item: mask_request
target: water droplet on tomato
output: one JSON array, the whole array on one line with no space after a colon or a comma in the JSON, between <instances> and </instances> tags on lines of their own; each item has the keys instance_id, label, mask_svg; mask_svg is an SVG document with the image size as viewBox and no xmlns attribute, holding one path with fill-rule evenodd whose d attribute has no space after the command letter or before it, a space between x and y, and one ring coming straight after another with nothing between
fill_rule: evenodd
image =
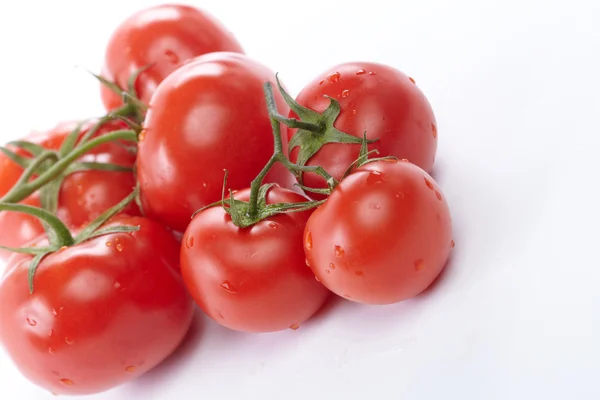
<instances>
[{"instance_id":1,"label":"water droplet on tomato","mask_svg":"<svg viewBox=\"0 0 600 400\"><path fill-rule=\"evenodd\" d=\"M145 139L147 134L146 130L142 130L138 136L138 142L143 142Z\"/></svg>"},{"instance_id":2,"label":"water droplet on tomato","mask_svg":"<svg viewBox=\"0 0 600 400\"><path fill-rule=\"evenodd\" d=\"M409 76L409 80L414 84L416 84L416 82L414 78L410 77Z\"/></svg>"},{"instance_id":3,"label":"water droplet on tomato","mask_svg":"<svg viewBox=\"0 0 600 400\"><path fill-rule=\"evenodd\" d=\"M308 250L312 250L313 246L312 235L310 231L306 234L305 245Z\"/></svg>"},{"instance_id":4,"label":"water droplet on tomato","mask_svg":"<svg viewBox=\"0 0 600 400\"><path fill-rule=\"evenodd\" d=\"M74 384L74 382L73 381L69 379L63 378L64 379L60 379L60 383L66 386L73 386Z\"/></svg>"},{"instance_id":5,"label":"water droplet on tomato","mask_svg":"<svg viewBox=\"0 0 600 400\"><path fill-rule=\"evenodd\" d=\"M331 74L326 78L332 83L336 83L339 82L341 75L339 72L335 72Z\"/></svg>"},{"instance_id":6,"label":"water droplet on tomato","mask_svg":"<svg viewBox=\"0 0 600 400\"><path fill-rule=\"evenodd\" d=\"M268 225L269 228L272 229L278 229L278 224L274 222L269 222Z\"/></svg>"},{"instance_id":7,"label":"water droplet on tomato","mask_svg":"<svg viewBox=\"0 0 600 400\"><path fill-rule=\"evenodd\" d=\"M294 330L298 330L300 326L299 324L292 324L289 328L289 329Z\"/></svg>"},{"instance_id":8,"label":"water droplet on tomato","mask_svg":"<svg viewBox=\"0 0 600 400\"><path fill-rule=\"evenodd\" d=\"M327 269L324 271L328 274L329 274L332 272L328 269Z\"/></svg>"},{"instance_id":9,"label":"water droplet on tomato","mask_svg":"<svg viewBox=\"0 0 600 400\"><path fill-rule=\"evenodd\" d=\"M121 283L117 281L116 280L113 286L116 289L120 289L121 287Z\"/></svg>"},{"instance_id":10,"label":"water droplet on tomato","mask_svg":"<svg viewBox=\"0 0 600 400\"><path fill-rule=\"evenodd\" d=\"M370 209L377 210L381 209L381 206L379 204L375 203L370 203L369 206Z\"/></svg>"},{"instance_id":11,"label":"water droplet on tomato","mask_svg":"<svg viewBox=\"0 0 600 400\"><path fill-rule=\"evenodd\" d=\"M238 292L236 290L231 283L227 281L223 281L220 286L225 290L230 293L234 294Z\"/></svg>"},{"instance_id":12,"label":"water droplet on tomato","mask_svg":"<svg viewBox=\"0 0 600 400\"><path fill-rule=\"evenodd\" d=\"M309 268L311 266L309 261L308 258L305 258L305 263Z\"/></svg>"},{"instance_id":13,"label":"water droplet on tomato","mask_svg":"<svg viewBox=\"0 0 600 400\"><path fill-rule=\"evenodd\" d=\"M366 180L367 184L378 184L383 182L384 178L383 174L379 171L371 171L369 175Z\"/></svg>"},{"instance_id":14,"label":"water droplet on tomato","mask_svg":"<svg viewBox=\"0 0 600 400\"><path fill-rule=\"evenodd\" d=\"M77 194L80 194L80 196L83 192L83 185L79 184L77 186Z\"/></svg>"},{"instance_id":15,"label":"water droplet on tomato","mask_svg":"<svg viewBox=\"0 0 600 400\"><path fill-rule=\"evenodd\" d=\"M334 248L336 257L338 257L339 258L344 256L345 252L343 248L341 246L337 245Z\"/></svg>"},{"instance_id":16,"label":"water droplet on tomato","mask_svg":"<svg viewBox=\"0 0 600 400\"><path fill-rule=\"evenodd\" d=\"M437 138L437 127L435 123L431 123L431 127L434 139L435 138Z\"/></svg>"},{"instance_id":17,"label":"water droplet on tomato","mask_svg":"<svg viewBox=\"0 0 600 400\"><path fill-rule=\"evenodd\" d=\"M356 75L362 75L366 73L367 72L363 69L359 69L358 71L357 69Z\"/></svg>"},{"instance_id":18,"label":"water droplet on tomato","mask_svg":"<svg viewBox=\"0 0 600 400\"><path fill-rule=\"evenodd\" d=\"M416 271L420 271L424 269L425 267L425 263L423 259L418 259L414 261L414 267Z\"/></svg>"},{"instance_id":19,"label":"water droplet on tomato","mask_svg":"<svg viewBox=\"0 0 600 400\"><path fill-rule=\"evenodd\" d=\"M430 190L434 190L434 186L432 182L426 177L424 179L426 185Z\"/></svg>"},{"instance_id":20,"label":"water droplet on tomato","mask_svg":"<svg viewBox=\"0 0 600 400\"><path fill-rule=\"evenodd\" d=\"M437 198L437 199L441 201L442 200L442 196L441 192L440 192L437 190L435 190L435 194Z\"/></svg>"},{"instance_id":21,"label":"water droplet on tomato","mask_svg":"<svg viewBox=\"0 0 600 400\"><path fill-rule=\"evenodd\" d=\"M396 198L403 199L405 196L405 194L401 192L399 192L395 194Z\"/></svg>"},{"instance_id":22,"label":"water droplet on tomato","mask_svg":"<svg viewBox=\"0 0 600 400\"><path fill-rule=\"evenodd\" d=\"M370 70L369 75L374 76L372 75L376 75L376 72L372 71L371 72Z\"/></svg>"},{"instance_id":23,"label":"water droplet on tomato","mask_svg":"<svg viewBox=\"0 0 600 400\"><path fill-rule=\"evenodd\" d=\"M409 160L405 158L404 158L399 161L403 162L409 162Z\"/></svg>"},{"instance_id":24,"label":"water droplet on tomato","mask_svg":"<svg viewBox=\"0 0 600 400\"><path fill-rule=\"evenodd\" d=\"M451 240L450 246L451 248L455 248L455 241L453 240Z\"/></svg>"},{"instance_id":25,"label":"water droplet on tomato","mask_svg":"<svg viewBox=\"0 0 600 400\"><path fill-rule=\"evenodd\" d=\"M344 98L348 97L350 94L350 90L346 89L347 90L343 90L341 94L341 97Z\"/></svg>"},{"instance_id":26,"label":"water droplet on tomato","mask_svg":"<svg viewBox=\"0 0 600 400\"><path fill-rule=\"evenodd\" d=\"M360 277L364 276L364 272L362 271L355 271L355 275Z\"/></svg>"},{"instance_id":27,"label":"water droplet on tomato","mask_svg":"<svg viewBox=\"0 0 600 400\"><path fill-rule=\"evenodd\" d=\"M353 111L352 109L352 114L355 115L357 114L357 110L355 108Z\"/></svg>"},{"instance_id":28,"label":"water droplet on tomato","mask_svg":"<svg viewBox=\"0 0 600 400\"><path fill-rule=\"evenodd\" d=\"M31 318L27 317L26 320L28 324L29 325L33 327L37 325L37 321Z\"/></svg>"},{"instance_id":29,"label":"water droplet on tomato","mask_svg":"<svg viewBox=\"0 0 600 400\"><path fill-rule=\"evenodd\" d=\"M317 278L319 277L315 275L315 280L320 283L321 282L319 278Z\"/></svg>"},{"instance_id":30,"label":"water droplet on tomato","mask_svg":"<svg viewBox=\"0 0 600 400\"><path fill-rule=\"evenodd\" d=\"M108 241L105 243L106 247L111 247L112 246L112 242Z\"/></svg>"},{"instance_id":31,"label":"water droplet on tomato","mask_svg":"<svg viewBox=\"0 0 600 400\"><path fill-rule=\"evenodd\" d=\"M330 263L329 267L331 268L329 269L335 270L336 267L334 263Z\"/></svg>"},{"instance_id":32,"label":"water droplet on tomato","mask_svg":"<svg viewBox=\"0 0 600 400\"><path fill-rule=\"evenodd\" d=\"M224 320L225 318L223 314L219 311L217 310L216 312L219 318L223 319Z\"/></svg>"},{"instance_id":33,"label":"water droplet on tomato","mask_svg":"<svg viewBox=\"0 0 600 400\"><path fill-rule=\"evenodd\" d=\"M48 349L48 353L51 354L55 354L56 350L54 348L50 347Z\"/></svg>"},{"instance_id":34,"label":"water droplet on tomato","mask_svg":"<svg viewBox=\"0 0 600 400\"><path fill-rule=\"evenodd\" d=\"M116 246L117 251L122 252L123 250L123 245L121 243L117 243Z\"/></svg>"},{"instance_id":35,"label":"water droplet on tomato","mask_svg":"<svg viewBox=\"0 0 600 400\"><path fill-rule=\"evenodd\" d=\"M193 248L195 240L193 235L188 235L188 236L185 243L187 248Z\"/></svg>"},{"instance_id":36,"label":"water droplet on tomato","mask_svg":"<svg viewBox=\"0 0 600 400\"><path fill-rule=\"evenodd\" d=\"M324 80L321 80L319 83L319 85L322 85L324 82Z\"/></svg>"},{"instance_id":37,"label":"water droplet on tomato","mask_svg":"<svg viewBox=\"0 0 600 400\"><path fill-rule=\"evenodd\" d=\"M203 182L202 186L205 188L207 188L207 186L208 186L206 182Z\"/></svg>"},{"instance_id":38,"label":"water droplet on tomato","mask_svg":"<svg viewBox=\"0 0 600 400\"><path fill-rule=\"evenodd\" d=\"M135 372L136 368L135 366L127 366L125 369L125 371L131 373Z\"/></svg>"},{"instance_id":39,"label":"water droplet on tomato","mask_svg":"<svg viewBox=\"0 0 600 400\"><path fill-rule=\"evenodd\" d=\"M179 57L172 50L168 49L164 52L165 57L167 58L170 63L174 64L178 64L180 60L179 61Z\"/></svg>"},{"instance_id":40,"label":"water droplet on tomato","mask_svg":"<svg viewBox=\"0 0 600 400\"><path fill-rule=\"evenodd\" d=\"M50 329L48 333L48 337L52 337L54 333L53 329Z\"/></svg>"},{"instance_id":41,"label":"water droplet on tomato","mask_svg":"<svg viewBox=\"0 0 600 400\"><path fill-rule=\"evenodd\" d=\"M65 343L69 345L72 345L76 342L72 339L67 337L64 338Z\"/></svg>"}]
</instances>

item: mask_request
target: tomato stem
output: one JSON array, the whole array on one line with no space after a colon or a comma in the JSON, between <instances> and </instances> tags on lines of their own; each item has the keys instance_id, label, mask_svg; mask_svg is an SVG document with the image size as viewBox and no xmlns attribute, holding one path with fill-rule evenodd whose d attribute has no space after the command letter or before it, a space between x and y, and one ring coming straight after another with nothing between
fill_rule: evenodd
<instances>
[{"instance_id":1,"label":"tomato stem","mask_svg":"<svg viewBox=\"0 0 600 400\"><path fill-rule=\"evenodd\" d=\"M82 144L75 148L62 158L58 158L56 152L48 152L43 154L29 165L22 175L20 179L7 194L0 199L0 203L18 203L57 177L62 173L69 168L72 163L96 147L109 142L117 140L137 141L137 136L134 130L119 130L97 137ZM30 182L29 180L39 166L49 160L54 161L51 167Z\"/></svg>"}]
</instances>

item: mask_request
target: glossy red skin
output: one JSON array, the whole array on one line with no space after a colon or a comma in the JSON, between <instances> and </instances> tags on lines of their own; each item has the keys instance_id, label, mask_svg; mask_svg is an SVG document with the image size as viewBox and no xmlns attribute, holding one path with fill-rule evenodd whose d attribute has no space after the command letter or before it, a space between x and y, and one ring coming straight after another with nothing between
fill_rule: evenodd
<instances>
[{"instance_id":1,"label":"glossy red skin","mask_svg":"<svg viewBox=\"0 0 600 400\"><path fill-rule=\"evenodd\" d=\"M334 98L340 102L341 112L333 125L340 131L362 138L365 131L368 139L381 139L377 142L369 145L369 150L378 149L380 157L394 156L400 159L407 159L430 173L433 166L437 147L437 127L434 114L428 101L422 92L410 78L398 70L382 64L362 62L354 62L335 66L317 77L302 90L296 99L299 104L322 113L329 105L330 101L326 96ZM327 144L308 161L307 165L321 165L338 180L342 178L349 165L359 157L360 145L338 144ZM304 174L304 184L310 187L325 188L326 184L319 176L312 174ZM289 140L296 134L297 129L287 129ZM296 162L298 151L297 147L291 154L292 161ZM290 112L290 117L298 118L295 113ZM314 198L323 198L323 196L310 194Z\"/></svg>"},{"instance_id":2,"label":"glossy red skin","mask_svg":"<svg viewBox=\"0 0 600 400\"><path fill-rule=\"evenodd\" d=\"M141 187L142 204L146 215L177 231L184 232L194 212L203 207L221 199L225 168L229 173L228 188L237 189L248 187L270 158L273 151L273 136L263 91L264 81L274 82L274 72L244 55L233 53L214 53L196 58L172 74L160 85L151 101L139 147L137 177ZM274 182L286 187L293 185L294 177L278 164L267 176L266 182ZM279 93L275 98L279 107L287 113L287 107ZM283 148L287 152L287 141Z\"/></svg>"},{"instance_id":3,"label":"glossy red skin","mask_svg":"<svg viewBox=\"0 0 600 400\"><path fill-rule=\"evenodd\" d=\"M303 229L311 212L294 213L274 216L260 222L249 228L241 229L234 225L229 215L220 207L214 207L197 214L184 234L181 249L181 265L183 277L192 296L205 313L220 324L234 330L252 332L264 332L277 331L289 328L295 329L320 309L330 294L326 288L316 281L314 275L306 265L302 244ZM276 186L271 188L267 196L267 203L307 201L304 197L294 192ZM249 189L236 194L236 199L247 200L249 196Z\"/></svg>"},{"instance_id":4,"label":"glossy red skin","mask_svg":"<svg viewBox=\"0 0 600 400\"><path fill-rule=\"evenodd\" d=\"M327 202L314 212L307 223L304 239L306 257L315 274L325 286L338 295L359 303L372 304L391 304L416 296L428 287L441 272L449 256L452 245L452 229L450 212L447 203L438 186L426 172L411 163L393 161L368 164L349 176L336 188Z\"/></svg>"},{"instance_id":5,"label":"glossy red skin","mask_svg":"<svg viewBox=\"0 0 600 400\"><path fill-rule=\"evenodd\" d=\"M104 391L137 377L154 367L174 351L186 334L193 316L193 303L186 291L178 267L179 245L169 232L157 223L141 217L116 219L112 224L140 226L139 232L107 235L58 252L44 259L36 272L34 295L29 294L27 275L30 256L22 255L11 258L11 263L0 283L0 340L22 373L33 382L56 394L89 394Z\"/></svg>"},{"instance_id":6,"label":"glossy red skin","mask_svg":"<svg viewBox=\"0 0 600 400\"><path fill-rule=\"evenodd\" d=\"M115 30L108 43L102 75L109 80L115 82L122 88L127 88L129 77L138 70L151 64L155 65L141 74L136 84L136 90L140 99L147 104L157 86L171 73L190 59L203 54L220 51L227 51L243 53L242 47L231 33L217 20L205 12L189 6L169 4L152 7L140 11L129 17ZM107 110L112 110L122 105L121 97L103 85L101 91L102 99Z\"/></svg>"},{"instance_id":7,"label":"glossy red skin","mask_svg":"<svg viewBox=\"0 0 600 400\"><path fill-rule=\"evenodd\" d=\"M64 180L59 196L57 215L68 227L79 227L86 224L130 194L135 186L135 175L130 172L85 171L71 174ZM36 218L16 212L0 212L0 244L5 246L19 247L44 233L43 226ZM98 147L83 157L82 161L106 162L128 167L132 167L135 162L135 155L115 143L108 143ZM64 122L48 132L35 134L28 139L49 149L58 149L68 134L77 126L77 122ZM0 169L0 195L4 195L16 182L24 170L4 155L0 153L0 165L7 166ZM120 122L112 122L104 125L96 135L101 135L115 130L127 128ZM39 195L35 193L21 203L40 207ZM133 216L141 215L136 203L132 203L123 212ZM81 135L85 134L93 125L92 121L82 127ZM0 250L0 262L11 254ZM20 150L20 154L27 154Z\"/></svg>"}]
</instances>

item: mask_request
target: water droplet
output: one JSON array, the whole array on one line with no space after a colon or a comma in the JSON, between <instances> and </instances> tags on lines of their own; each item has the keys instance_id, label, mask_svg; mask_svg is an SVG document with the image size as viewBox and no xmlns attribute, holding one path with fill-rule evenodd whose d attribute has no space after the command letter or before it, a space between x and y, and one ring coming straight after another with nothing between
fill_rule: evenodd
<instances>
[{"instance_id":1,"label":"water droplet","mask_svg":"<svg viewBox=\"0 0 600 400\"><path fill-rule=\"evenodd\" d=\"M329 274L332 272L328 269L327 268L325 272L328 274Z\"/></svg>"},{"instance_id":2,"label":"water droplet","mask_svg":"<svg viewBox=\"0 0 600 400\"><path fill-rule=\"evenodd\" d=\"M223 314L219 311L216 311L217 314L219 318L223 319L224 320L225 318Z\"/></svg>"},{"instance_id":3,"label":"water droplet","mask_svg":"<svg viewBox=\"0 0 600 400\"><path fill-rule=\"evenodd\" d=\"M405 158L404 158L399 161L403 162L409 162L409 160Z\"/></svg>"},{"instance_id":4,"label":"water droplet","mask_svg":"<svg viewBox=\"0 0 600 400\"><path fill-rule=\"evenodd\" d=\"M289 328L289 329L294 330L298 330L300 326L299 324L292 324Z\"/></svg>"},{"instance_id":5,"label":"water droplet","mask_svg":"<svg viewBox=\"0 0 600 400\"><path fill-rule=\"evenodd\" d=\"M364 272L362 271L355 271L355 275L360 277L364 276Z\"/></svg>"},{"instance_id":6,"label":"water droplet","mask_svg":"<svg viewBox=\"0 0 600 400\"><path fill-rule=\"evenodd\" d=\"M357 69L356 75L362 75L366 73L367 72L363 69L359 69L358 71Z\"/></svg>"},{"instance_id":7,"label":"water droplet","mask_svg":"<svg viewBox=\"0 0 600 400\"><path fill-rule=\"evenodd\" d=\"M278 229L278 224L274 222L269 222L268 225L269 228L272 229Z\"/></svg>"},{"instance_id":8,"label":"water droplet","mask_svg":"<svg viewBox=\"0 0 600 400\"><path fill-rule=\"evenodd\" d=\"M435 190L435 192L437 199L441 201L442 200L442 196L441 192L440 192L437 190Z\"/></svg>"},{"instance_id":9,"label":"water droplet","mask_svg":"<svg viewBox=\"0 0 600 400\"><path fill-rule=\"evenodd\" d=\"M434 139L435 138L437 138L437 127L435 123L431 123L431 127Z\"/></svg>"},{"instance_id":10,"label":"water droplet","mask_svg":"<svg viewBox=\"0 0 600 400\"><path fill-rule=\"evenodd\" d=\"M324 82L324 80L321 80L319 83L319 85L322 85Z\"/></svg>"},{"instance_id":11,"label":"water droplet","mask_svg":"<svg viewBox=\"0 0 600 400\"><path fill-rule=\"evenodd\" d=\"M116 280L113 286L116 289L120 289L121 287L121 283L117 281Z\"/></svg>"},{"instance_id":12,"label":"water droplet","mask_svg":"<svg viewBox=\"0 0 600 400\"><path fill-rule=\"evenodd\" d=\"M331 74L326 78L332 83L336 83L339 82L341 75L339 72L335 72Z\"/></svg>"},{"instance_id":13,"label":"water droplet","mask_svg":"<svg viewBox=\"0 0 600 400\"><path fill-rule=\"evenodd\" d=\"M112 242L108 241L105 243L106 247L111 247L112 246Z\"/></svg>"},{"instance_id":14,"label":"water droplet","mask_svg":"<svg viewBox=\"0 0 600 400\"><path fill-rule=\"evenodd\" d=\"M434 190L434 187L432 182L426 177L424 179L426 185L430 190Z\"/></svg>"},{"instance_id":15,"label":"water droplet","mask_svg":"<svg viewBox=\"0 0 600 400\"><path fill-rule=\"evenodd\" d=\"M69 345L72 345L76 342L72 339L67 337L64 338L65 343Z\"/></svg>"},{"instance_id":16,"label":"water droplet","mask_svg":"<svg viewBox=\"0 0 600 400\"><path fill-rule=\"evenodd\" d=\"M187 248L193 248L194 246L194 242L195 240L193 235L188 235L188 236L185 243Z\"/></svg>"},{"instance_id":17,"label":"water droplet","mask_svg":"<svg viewBox=\"0 0 600 400\"><path fill-rule=\"evenodd\" d=\"M343 90L341 94L341 97L344 98L348 97L350 94L350 90L346 90L348 89L344 90Z\"/></svg>"},{"instance_id":18,"label":"water droplet","mask_svg":"<svg viewBox=\"0 0 600 400\"><path fill-rule=\"evenodd\" d=\"M329 267L331 268L329 269L335 270L336 267L334 263L330 263Z\"/></svg>"},{"instance_id":19,"label":"water droplet","mask_svg":"<svg viewBox=\"0 0 600 400\"><path fill-rule=\"evenodd\" d=\"M367 184L378 184L383 182L384 181L384 177L382 173L378 171L371 171L368 177L367 178Z\"/></svg>"},{"instance_id":20,"label":"water droplet","mask_svg":"<svg viewBox=\"0 0 600 400\"><path fill-rule=\"evenodd\" d=\"M451 240L450 246L451 248L455 248L455 241L453 240Z\"/></svg>"},{"instance_id":21,"label":"water droplet","mask_svg":"<svg viewBox=\"0 0 600 400\"><path fill-rule=\"evenodd\" d=\"M315 280L320 283L321 282L319 278L317 278L319 277L315 275Z\"/></svg>"},{"instance_id":22,"label":"water droplet","mask_svg":"<svg viewBox=\"0 0 600 400\"><path fill-rule=\"evenodd\" d=\"M378 210L382 208L381 207L379 204L375 203L370 203L369 206L370 209Z\"/></svg>"},{"instance_id":23,"label":"water droplet","mask_svg":"<svg viewBox=\"0 0 600 400\"><path fill-rule=\"evenodd\" d=\"M202 186L205 188L207 188L207 186L208 186L206 182L203 182Z\"/></svg>"},{"instance_id":24,"label":"water droplet","mask_svg":"<svg viewBox=\"0 0 600 400\"><path fill-rule=\"evenodd\" d=\"M73 381L69 379L63 378L64 379L60 379L60 383L61 383L66 386L73 386L74 384L74 382Z\"/></svg>"},{"instance_id":25,"label":"water droplet","mask_svg":"<svg viewBox=\"0 0 600 400\"><path fill-rule=\"evenodd\" d=\"M423 259L418 259L414 261L414 267L416 271L420 271L424 269L425 267L425 263Z\"/></svg>"},{"instance_id":26,"label":"water droplet","mask_svg":"<svg viewBox=\"0 0 600 400\"><path fill-rule=\"evenodd\" d=\"M135 366L129 366L125 368L125 371L131 373L135 372L136 368Z\"/></svg>"},{"instance_id":27,"label":"water droplet","mask_svg":"<svg viewBox=\"0 0 600 400\"><path fill-rule=\"evenodd\" d=\"M402 199L405 198L405 194L401 192L399 192L395 194L396 198Z\"/></svg>"},{"instance_id":28,"label":"water droplet","mask_svg":"<svg viewBox=\"0 0 600 400\"><path fill-rule=\"evenodd\" d=\"M308 267L310 267L311 266L309 261L308 258L305 258L305 262Z\"/></svg>"},{"instance_id":29,"label":"water droplet","mask_svg":"<svg viewBox=\"0 0 600 400\"><path fill-rule=\"evenodd\" d=\"M409 76L409 80L414 84L416 84L416 82L414 78L410 77Z\"/></svg>"},{"instance_id":30,"label":"water droplet","mask_svg":"<svg viewBox=\"0 0 600 400\"><path fill-rule=\"evenodd\" d=\"M79 184L77 186L77 194L82 194L83 192L83 185Z\"/></svg>"},{"instance_id":31,"label":"water droplet","mask_svg":"<svg viewBox=\"0 0 600 400\"><path fill-rule=\"evenodd\" d=\"M165 57L167 58L170 63L175 64L179 63L179 58L172 50L168 49L164 52Z\"/></svg>"},{"instance_id":32,"label":"water droplet","mask_svg":"<svg viewBox=\"0 0 600 400\"><path fill-rule=\"evenodd\" d=\"M117 251L122 252L123 250L123 245L121 243L117 243L116 246Z\"/></svg>"},{"instance_id":33,"label":"water droplet","mask_svg":"<svg viewBox=\"0 0 600 400\"><path fill-rule=\"evenodd\" d=\"M138 136L138 141L141 142L145 140L147 132L145 131L147 130L142 130Z\"/></svg>"},{"instance_id":34,"label":"water droplet","mask_svg":"<svg viewBox=\"0 0 600 400\"><path fill-rule=\"evenodd\" d=\"M357 110L355 108L353 111L352 109L352 114L355 115L357 114Z\"/></svg>"},{"instance_id":35,"label":"water droplet","mask_svg":"<svg viewBox=\"0 0 600 400\"><path fill-rule=\"evenodd\" d=\"M54 333L53 329L50 329L48 333L48 337L52 337Z\"/></svg>"},{"instance_id":36,"label":"water droplet","mask_svg":"<svg viewBox=\"0 0 600 400\"><path fill-rule=\"evenodd\" d=\"M37 325L37 321L28 317L27 316L26 320L29 325L33 327Z\"/></svg>"},{"instance_id":37,"label":"water droplet","mask_svg":"<svg viewBox=\"0 0 600 400\"><path fill-rule=\"evenodd\" d=\"M305 245L308 250L312 250L313 246L312 235L310 231L306 234Z\"/></svg>"},{"instance_id":38,"label":"water droplet","mask_svg":"<svg viewBox=\"0 0 600 400\"><path fill-rule=\"evenodd\" d=\"M56 350L54 348L50 347L48 349L48 353L51 354L55 354Z\"/></svg>"},{"instance_id":39,"label":"water droplet","mask_svg":"<svg viewBox=\"0 0 600 400\"><path fill-rule=\"evenodd\" d=\"M343 248L341 246L337 245L334 248L336 257L338 257L339 258L344 256L345 252Z\"/></svg>"},{"instance_id":40,"label":"water droplet","mask_svg":"<svg viewBox=\"0 0 600 400\"><path fill-rule=\"evenodd\" d=\"M371 72L370 70L369 75L374 76L372 75L376 75L376 72L372 71Z\"/></svg>"},{"instance_id":41,"label":"water droplet","mask_svg":"<svg viewBox=\"0 0 600 400\"><path fill-rule=\"evenodd\" d=\"M232 286L230 282L226 281L223 281L220 286L225 290L230 293L234 294L237 293L236 289Z\"/></svg>"}]
</instances>

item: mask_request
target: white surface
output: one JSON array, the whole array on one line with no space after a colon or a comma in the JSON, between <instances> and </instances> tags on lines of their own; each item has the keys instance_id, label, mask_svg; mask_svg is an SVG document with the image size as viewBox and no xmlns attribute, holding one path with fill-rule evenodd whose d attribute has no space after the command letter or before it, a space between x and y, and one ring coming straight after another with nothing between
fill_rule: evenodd
<instances>
[{"instance_id":1,"label":"white surface","mask_svg":"<svg viewBox=\"0 0 600 400\"><path fill-rule=\"evenodd\" d=\"M339 302L298 330L260 336L234 333L207 321L172 359L137 381L91 399L97 400L156 399L307 399L377 399L460 400L599 399L600 391L596 380L600 371L600 263L598 259L600 215L599 158L600 133L596 122L600 113L600 4L597 0L409 1L372 0L350 1L192 1L222 19L238 36L248 53L279 71L294 93L326 67L355 58L390 63L414 77L433 105L439 124L440 140L436 176L452 206L457 247L449 268L435 288L417 299L389 307L369 307ZM63 119L102 113L96 82L74 65L99 70L107 37L118 22L137 9L158 1L104 1L99 3L58 1L2 2L0 6L1 140L25 134L32 128L45 128ZM0 399L53 399L51 395L29 384L0 351Z\"/></svg>"}]
</instances>

